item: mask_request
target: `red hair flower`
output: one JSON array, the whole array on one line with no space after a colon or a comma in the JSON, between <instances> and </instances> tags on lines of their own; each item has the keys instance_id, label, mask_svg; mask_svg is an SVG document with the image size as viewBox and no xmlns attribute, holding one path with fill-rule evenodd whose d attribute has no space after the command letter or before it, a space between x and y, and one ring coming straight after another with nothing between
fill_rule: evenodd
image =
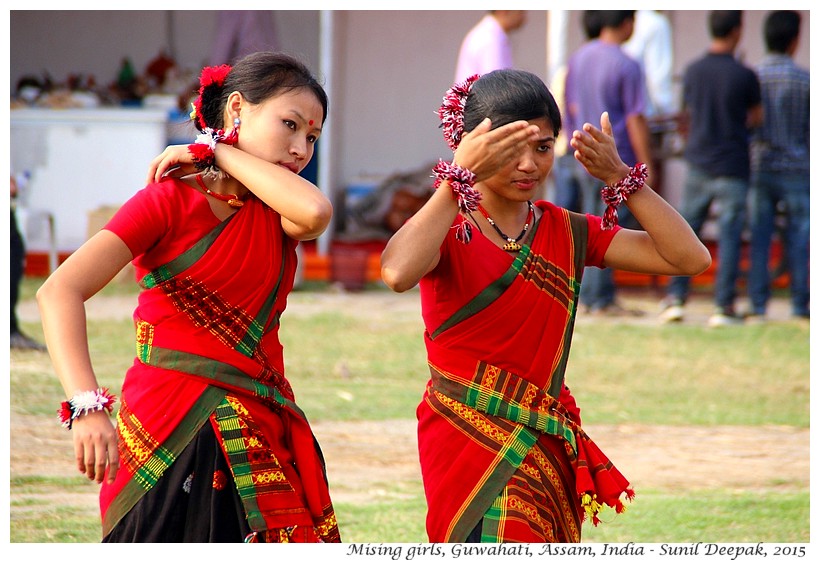
<instances>
[{"instance_id":1,"label":"red hair flower","mask_svg":"<svg viewBox=\"0 0 820 563\"><path fill-rule=\"evenodd\" d=\"M223 85L225 80L231 69L231 66L224 64L213 67L204 67L200 76L200 86L204 88L214 84L221 86Z\"/></svg>"},{"instance_id":2,"label":"red hair flower","mask_svg":"<svg viewBox=\"0 0 820 563\"><path fill-rule=\"evenodd\" d=\"M204 67L200 75L200 86L197 99L192 104L192 111L190 115L198 130L202 131L208 126L202 116L202 101L204 93L207 89L214 87L218 88L222 88L226 78L231 70L231 66L225 64L217 66Z\"/></svg>"}]
</instances>

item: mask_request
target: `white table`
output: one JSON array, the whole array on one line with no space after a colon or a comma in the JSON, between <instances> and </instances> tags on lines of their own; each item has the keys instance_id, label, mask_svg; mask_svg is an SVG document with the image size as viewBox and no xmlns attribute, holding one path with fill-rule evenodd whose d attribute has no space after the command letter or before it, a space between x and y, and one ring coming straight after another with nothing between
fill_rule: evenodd
<instances>
[{"instance_id":1,"label":"white table","mask_svg":"<svg viewBox=\"0 0 820 563\"><path fill-rule=\"evenodd\" d=\"M19 206L21 215L30 219L44 217L53 219L53 244L46 229L39 229L34 225L22 226L28 250L54 250L50 246L55 245L58 251L74 251L87 239L89 213L103 206L119 206L145 185L149 162L165 148L169 134L168 111L160 109L121 108L77 109L33 109L10 110L11 174L30 173L28 185L21 195Z\"/></svg>"}]
</instances>

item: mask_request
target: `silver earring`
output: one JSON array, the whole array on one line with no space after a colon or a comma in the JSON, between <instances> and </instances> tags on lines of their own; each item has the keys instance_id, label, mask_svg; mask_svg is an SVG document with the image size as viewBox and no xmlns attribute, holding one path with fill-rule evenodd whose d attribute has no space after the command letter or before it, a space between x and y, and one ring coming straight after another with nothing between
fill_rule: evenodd
<instances>
[{"instance_id":1,"label":"silver earring","mask_svg":"<svg viewBox=\"0 0 820 563\"><path fill-rule=\"evenodd\" d=\"M235 117L233 121L234 127L235 128L239 128L241 121L239 117Z\"/></svg>"}]
</instances>

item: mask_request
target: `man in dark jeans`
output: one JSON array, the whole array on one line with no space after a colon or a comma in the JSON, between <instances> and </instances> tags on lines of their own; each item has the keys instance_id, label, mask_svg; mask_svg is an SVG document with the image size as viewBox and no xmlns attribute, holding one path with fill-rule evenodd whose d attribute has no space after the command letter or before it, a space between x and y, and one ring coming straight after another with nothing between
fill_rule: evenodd
<instances>
[{"instance_id":1,"label":"man in dark jeans","mask_svg":"<svg viewBox=\"0 0 820 563\"><path fill-rule=\"evenodd\" d=\"M696 233L700 234L714 201L720 207L717 221L719 229L717 270L714 292L715 311L708 321L709 326L715 327L743 323L743 318L736 313L734 306L737 293L742 235L745 224L751 170L749 138L751 130L762 122L763 114L760 85L755 72L739 62L733 57L742 33L742 11L712 11L709 15L710 44L707 53L689 65L683 74L683 108L686 119L685 129L686 143L684 155L689 169L684 185L681 213ZM666 322L682 321L690 284L690 277L673 277L669 284L662 319Z\"/></svg>"},{"instance_id":2,"label":"man in dark jeans","mask_svg":"<svg viewBox=\"0 0 820 563\"><path fill-rule=\"evenodd\" d=\"M18 189L16 181L12 175L11 180L11 211L10 222L11 226L10 271L10 291L11 295L10 316L10 349L23 349L43 351L47 348L35 341L21 332L16 312L16 308L19 297L19 287L24 273L25 253L25 246L17 223L15 211Z\"/></svg>"},{"instance_id":3,"label":"man in dark jeans","mask_svg":"<svg viewBox=\"0 0 820 563\"><path fill-rule=\"evenodd\" d=\"M751 321L759 322L764 320L771 293L771 276L769 270L770 252L777 210L782 206L787 222L782 240L788 264L792 317L809 319L810 286L809 282L810 232L810 81L809 70L797 67L793 58L799 43L801 15L794 11L774 11L767 17L764 27L767 55L756 69L761 85L765 117L762 126L756 131L752 146L752 173L750 216L751 241L748 292L752 307Z\"/></svg>"}]
</instances>

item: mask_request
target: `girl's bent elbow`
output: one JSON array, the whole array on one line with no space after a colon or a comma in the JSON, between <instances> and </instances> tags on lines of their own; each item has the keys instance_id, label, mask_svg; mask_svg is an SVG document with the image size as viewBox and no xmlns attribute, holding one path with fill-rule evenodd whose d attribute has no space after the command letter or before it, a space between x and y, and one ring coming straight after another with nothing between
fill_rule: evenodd
<instances>
[{"instance_id":1,"label":"girl's bent elbow","mask_svg":"<svg viewBox=\"0 0 820 563\"><path fill-rule=\"evenodd\" d=\"M310 226L312 231L318 231L323 232L328 226L332 218L333 210L332 206L329 201L325 200L317 203L312 211L310 221Z\"/></svg>"},{"instance_id":2,"label":"girl's bent elbow","mask_svg":"<svg viewBox=\"0 0 820 563\"><path fill-rule=\"evenodd\" d=\"M382 267L381 272L381 276L384 283L393 291L397 293L402 293L412 288L416 284L411 284L406 280L394 269L387 267Z\"/></svg>"},{"instance_id":3,"label":"girl's bent elbow","mask_svg":"<svg viewBox=\"0 0 820 563\"><path fill-rule=\"evenodd\" d=\"M49 305L53 300L54 292L56 287L51 278L47 278L37 290L35 294L35 299L38 306L41 310L49 306Z\"/></svg>"},{"instance_id":4,"label":"girl's bent elbow","mask_svg":"<svg viewBox=\"0 0 820 563\"><path fill-rule=\"evenodd\" d=\"M298 240L314 240L326 231L330 223L332 216L332 205L328 204L318 203L307 210L297 219L289 219L283 216L282 219L282 224L287 234L292 237Z\"/></svg>"},{"instance_id":5,"label":"girl's bent elbow","mask_svg":"<svg viewBox=\"0 0 820 563\"><path fill-rule=\"evenodd\" d=\"M705 246L702 246L696 258L693 259L690 264L686 275L695 276L700 274L707 270L712 265L712 257L708 250Z\"/></svg>"}]
</instances>

